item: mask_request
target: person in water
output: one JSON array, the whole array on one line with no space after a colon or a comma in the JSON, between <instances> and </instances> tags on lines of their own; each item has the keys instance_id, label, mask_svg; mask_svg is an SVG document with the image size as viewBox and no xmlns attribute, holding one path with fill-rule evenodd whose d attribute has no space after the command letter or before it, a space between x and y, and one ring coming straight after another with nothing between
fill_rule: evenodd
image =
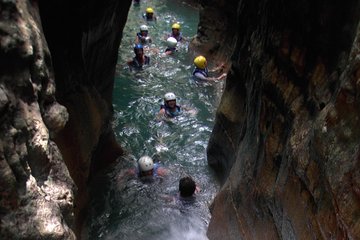
<instances>
[{"instance_id":1,"label":"person in water","mask_svg":"<svg viewBox=\"0 0 360 240\"><path fill-rule=\"evenodd\" d=\"M140 32L137 33L135 41L135 44L140 44L144 45L152 42L152 40L148 33L148 26L146 25L141 25L140 28Z\"/></svg>"},{"instance_id":2,"label":"person in water","mask_svg":"<svg viewBox=\"0 0 360 240\"><path fill-rule=\"evenodd\" d=\"M177 116L181 114L182 112L182 111L180 106L176 104L176 97L174 93L170 92L169 92L164 95L164 105L163 103L160 107L160 110L158 116L164 116L172 118Z\"/></svg>"},{"instance_id":3,"label":"person in water","mask_svg":"<svg viewBox=\"0 0 360 240\"><path fill-rule=\"evenodd\" d=\"M154 13L154 12L153 8L149 7L148 7L143 15L143 18L147 21L156 21L157 19Z\"/></svg>"},{"instance_id":4,"label":"person in water","mask_svg":"<svg viewBox=\"0 0 360 240\"><path fill-rule=\"evenodd\" d=\"M135 57L131 60L127 62L127 63L130 68L130 70L135 69L140 70L145 65L149 65L150 61L150 57L144 55L144 50L143 45L139 44L134 45L134 49Z\"/></svg>"},{"instance_id":5,"label":"person in water","mask_svg":"<svg viewBox=\"0 0 360 240\"><path fill-rule=\"evenodd\" d=\"M180 30L181 28L180 24L178 23L174 23L172 26L172 30L171 34L168 35L168 37L172 37L176 39L178 43L179 42L180 42L184 40L184 39Z\"/></svg>"},{"instance_id":6,"label":"person in water","mask_svg":"<svg viewBox=\"0 0 360 240\"><path fill-rule=\"evenodd\" d=\"M165 176L169 174L169 170L161 166L160 162L154 162L153 158L149 157L151 156L143 155L145 156L140 157L137 162L137 166L135 168L131 168L121 171L117 176L117 183L122 184L130 178L136 177L140 179L141 181L146 182L151 182L157 178L160 178Z\"/></svg>"},{"instance_id":7,"label":"person in water","mask_svg":"<svg viewBox=\"0 0 360 240\"><path fill-rule=\"evenodd\" d=\"M194 197L194 194L199 192L200 190L200 189L196 184L194 180L189 176L188 176L181 178L179 182L179 197L182 198L189 198Z\"/></svg>"},{"instance_id":8,"label":"person in water","mask_svg":"<svg viewBox=\"0 0 360 240\"><path fill-rule=\"evenodd\" d=\"M142 178L143 177L161 177L167 175L167 170L163 167L157 162L154 163L153 159L151 157L144 155L146 156L142 156L138 161L138 166L137 173L138 177Z\"/></svg>"},{"instance_id":9,"label":"person in water","mask_svg":"<svg viewBox=\"0 0 360 240\"><path fill-rule=\"evenodd\" d=\"M195 68L192 75L195 79L207 81L212 81L221 80L225 79L226 75L226 73L224 73L217 77L213 77L209 76L209 72L210 73L216 72L221 71L219 72L223 71L224 67L224 65L222 65L214 69L210 70L208 70L207 65L207 61L205 57L200 55L195 58L194 61Z\"/></svg>"},{"instance_id":10,"label":"person in water","mask_svg":"<svg viewBox=\"0 0 360 240\"><path fill-rule=\"evenodd\" d=\"M182 177L179 181L178 193L174 195L161 195L161 197L167 201L176 202L179 200L188 202L190 201L191 202L195 200L195 195L200 192L200 189L195 182L192 177L188 176L184 176L186 177Z\"/></svg>"},{"instance_id":11,"label":"person in water","mask_svg":"<svg viewBox=\"0 0 360 240\"><path fill-rule=\"evenodd\" d=\"M169 37L166 42L167 44L167 48L165 49L165 53L166 55L170 55L176 52L177 52L176 45L177 47L177 40L175 38L171 37Z\"/></svg>"},{"instance_id":12,"label":"person in water","mask_svg":"<svg viewBox=\"0 0 360 240\"><path fill-rule=\"evenodd\" d=\"M197 113L196 109L192 109L186 106L181 106L176 104L176 97L174 93L173 92L169 92L164 95L164 102L165 103L160 106L160 110L157 116L158 121L159 120L164 120L168 118L174 118L177 116L181 115L184 111L194 117Z\"/></svg>"}]
</instances>

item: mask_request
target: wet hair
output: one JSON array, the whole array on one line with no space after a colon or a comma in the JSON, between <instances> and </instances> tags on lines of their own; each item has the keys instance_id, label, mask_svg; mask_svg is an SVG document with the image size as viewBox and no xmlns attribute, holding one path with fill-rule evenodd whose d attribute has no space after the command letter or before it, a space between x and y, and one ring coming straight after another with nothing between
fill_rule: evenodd
<instances>
[{"instance_id":1,"label":"wet hair","mask_svg":"<svg viewBox=\"0 0 360 240\"><path fill-rule=\"evenodd\" d=\"M196 185L194 181L191 177L187 176L182 178L181 178L179 182L179 188L180 196L183 197L189 197L193 195L195 191L196 187Z\"/></svg>"}]
</instances>

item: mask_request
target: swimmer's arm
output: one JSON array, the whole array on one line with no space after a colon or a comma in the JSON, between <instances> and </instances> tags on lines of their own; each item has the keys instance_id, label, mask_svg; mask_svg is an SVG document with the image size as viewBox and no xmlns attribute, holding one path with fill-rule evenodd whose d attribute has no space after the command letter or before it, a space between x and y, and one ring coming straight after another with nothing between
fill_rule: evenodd
<instances>
[{"instance_id":1,"label":"swimmer's arm","mask_svg":"<svg viewBox=\"0 0 360 240\"><path fill-rule=\"evenodd\" d=\"M219 77L213 79L218 80L224 80L226 77L227 75L228 74L224 73L219 76Z\"/></svg>"},{"instance_id":2,"label":"swimmer's arm","mask_svg":"<svg viewBox=\"0 0 360 240\"><path fill-rule=\"evenodd\" d=\"M127 64L129 68L130 71L134 70L133 69L133 61L131 60L127 62Z\"/></svg>"},{"instance_id":3,"label":"swimmer's arm","mask_svg":"<svg viewBox=\"0 0 360 240\"><path fill-rule=\"evenodd\" d=\"M158 175L161 176L165 176L169 174L169 170L162 167L159 167L157 170Z\"/></svg>"},{"instance_id":4,"label":"swimmer's arm","mask_svg":"<svg viewBox=\"0 0 360 240\"><path fill-rule=\"evenodd\" d=\"M127 65L131 67L133 62L133 60L129 60L128 62L127 60Z\"/></svg>"},{"instance_id":5,"label":"swimmer's arm","mask_svg":"<svg viewBox=\"0 0 360 240\"><path fill-rule=\"evenodd\" d=\"M159 196L166 201L169 202L175 202L176 201L176 197L170 195L162 194Z\"/></svg>"},{"instance_id":6,"label":"swimmer's arm","mask_svg":"<svg viewBox=\"0 0 360 240\"><path fill-rule=\"evenodd\" d=\"M228 74L224 73L222 74L218 77L205 77L206 80L211 81L216 81L225 79L227 75Z\"/></svg>"},{"instance_id":7,"label":"swimmer's arm","mask_svg":"<svg viewBox=\"0 0 360 240\"><path fill-rule=\"evenodd\" d=\"M200 73L195 73L195 77L201 80L206 81L215 81L224 79L226 77L226 73L221 74L219 77L206 77Z\"/></svg>"},{"instance_id":8,"label":"swimmer's arm","mask_svg":"<svg viewBox=\"0 0 360 240\"><path fill-rule=\"evenodd\" d=\"M224 70L225 66L225 65L223 62L222 64L208 71L212 73L216 72L220 72L220 73Z\"/></svg>"},{"instance_id":9,"label":"swimmer's arm","mask_svg":"<svg viewBox=\"0 0 360 240\"><path fill-rule=\"evenodd\" d=\"M181 108L182 110L192 115L198 114L196 113L199 111L196 111L198 110L187 106L182 105Z\"/></svg>"},{"instance_id":10,"label":"swimmer's arm","mask_svg":"<svg viewBox=\"0 0 360 240\"><path fill-rule=\"evenodd\" d=\"M159 121L165 117L165 109L163 108L161 108L156 117L157 120Z\"/></svg>"},{"instance_id":11,"label":"swimmer's arm","mask_svg":"<svg viewBox=\"0 0 360 240\"><path fill-rule=\"evenodd\" d=\"M207 79L208 81L208 77L206 77L200 73L195 73L194 76L199 79L202 80L206 81Z\"/></svg>"},{"instance_id":12,"label":"swimmer's arm","mask_svg":"<svg viewBox=\"0 0 360 240\"><path fill-rule=\"evenodd\" d=\"M159 110L158 117L160 115L161 116L165 115L165 110L166 109L162 108Z\"/></svg>"},{"instance_id":13,"label":"swimmer's arm","mask_svg":"<svg viewBox=\"0 0 360 240\"><path fill-rule=\"evenodd\" d=\"M140 42L138 35L137 37L136 35L135 44L139 44Z\"/></svg>"}]
</instances>

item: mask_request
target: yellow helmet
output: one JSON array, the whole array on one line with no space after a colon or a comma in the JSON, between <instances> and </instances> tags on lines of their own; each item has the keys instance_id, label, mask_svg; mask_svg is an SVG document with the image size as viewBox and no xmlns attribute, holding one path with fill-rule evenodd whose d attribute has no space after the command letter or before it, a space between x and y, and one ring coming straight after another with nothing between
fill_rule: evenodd
<instances>
[{"instance_id":1,"label":"yellow helmet","mask_svg":"<svg viewBox=\"0 0 360 240\"><path fill-rule=\"evenodd\" d=\"M194 60L194 63L197 68L204 69L206 68L206 64L207 62L205 57L200 55L201 56L197 56Z\"/></svg>"},{"instance_id":2,"label":"yellow helmet","mask_svg":"<svg viewBox=\"0 0 360 240\"><path fill-rule=\"evenodd\" d=\"M176 29L180 30L180 24L176 23L175 22L172 26L172 29Z\"/></svg>"},{"instance_id":3,"label":"yellow helmet","mask_svg":"<svg viewBox=\"0 0 360 240\"><path fill-rule=\"evenodd\" d=\"M146 13L154 13L154 10L150 7L149 7L146 9Z\"/></svg>"}]
</instances>

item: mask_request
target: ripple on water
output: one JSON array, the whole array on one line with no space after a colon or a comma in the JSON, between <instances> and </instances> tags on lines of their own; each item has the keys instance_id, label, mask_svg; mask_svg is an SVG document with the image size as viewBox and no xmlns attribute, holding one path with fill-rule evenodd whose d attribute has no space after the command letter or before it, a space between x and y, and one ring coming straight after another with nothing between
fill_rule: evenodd
<instances>
[{"instance_id":1,"label":"ripple on water","mask_svg":"<svg viewBox=\"0 0 360 240\"><path fill-rule=\"evenodd\" d=\"M206 161L206 147L213 125L215 110L218 103L222 87L219 83L199 84L191 79L192 63L192 56L188 55L188 43L180 44L178 53L173 56L163 57L162 52L165 48L165 34L170 31L171 24L176 21L181 23L184 36L189 38L197 33L198 12L176 1L148 0L137 8L131 7L125 28L121 47L119 51L119 63L116 69L116 75L113 100L114 114L113 126L117 139L130 154L121 160L102 178L93 180L92 206L89 215L89 239L122 239L193 240L205 240L210 216L208 207L217 189L217 185ZM159 17L158 22L150 26L150 33L154 41L151 47L159 49L160 53L146 51L151 57L151 64L142 71L129 71L125 61L133 57L133 41L142 21L140 17L145 5L153 7ZM136 166L136 159L145 154L152 156L158 160L170 171L169 175L150 184L128 175L127 170ZM177 201L168 201L166 196L176 196L179 179L186 175L191 175L202 189L193 204L183 204ZM165 93L170 91L174 92L177 96L178 103L191 109L179 117L168 121L157 121L156 116Z\"/></svg>"}]
</instances>

